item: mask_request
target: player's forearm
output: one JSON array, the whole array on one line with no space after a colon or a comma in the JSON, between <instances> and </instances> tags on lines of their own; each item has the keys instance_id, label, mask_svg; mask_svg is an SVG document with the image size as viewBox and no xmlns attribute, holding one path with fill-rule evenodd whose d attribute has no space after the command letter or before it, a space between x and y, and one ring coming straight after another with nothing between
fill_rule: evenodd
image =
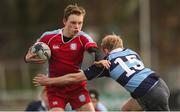
<instances>
[{"instance_id":1,"label":"player's forearm","mask_svg":"<svg viewBox=\"0 0 180 112\"><path fill-rule=\"evenodd\" d=\"M72 84L80 82L87 80L83 72L78 72L80 73L75 73L67 74L63 76L54 78L51 78L49 83L51 84L49 85L53 85L60 86Z\"/></svg>"}]
</instances>

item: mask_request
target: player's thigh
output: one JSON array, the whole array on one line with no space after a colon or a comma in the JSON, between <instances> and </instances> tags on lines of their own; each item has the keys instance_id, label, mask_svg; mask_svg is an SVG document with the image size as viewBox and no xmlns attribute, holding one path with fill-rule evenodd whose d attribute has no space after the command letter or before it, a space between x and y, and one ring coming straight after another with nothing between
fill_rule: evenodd
<instances>
[{"instance_id":1,"label":"player's thigh","mask_svg":"<svg viewBox=\"0 0 180 112\"><path fill-rule=\"evenodd\" d=\"M48 94L48 106L49 110L54 110L58 109L56 110L63 109L64 110L67 103L67 99L65 95L64 97L64 94L53 94L57 92L52 93L54 92L50 93L52 94Z\"/></svg>"},{"instance_id":2,"label":"player's thigh","mask_svg":"<svg viewBox=\"0 0 180 112\"><path fill-rule=\"evenodd\" d=\"M91 103L87 103L83 105L79 108L76 109L76 111L95 111L93 104L90 102Z\"/></svg>"},{"instance_id":3,"label":"player's thigh","mask_svg":"<svg viewBox=\"0 0 180 112\"><path fill-rule=\"evenodd\" d=\"M70 99L69 97L69 102L72 107L73 110L77 110L82 108L80 107L83 107L83 109L90 110L92 109L91 99L90 98L88 90L85 88L81 88L79 91L78 89L78 93L76 90L75 94L71 95Z\"/></svg>"},{"instance_id":4,"label":"player's thigh","mask_svg":"<svg viewBox=\"0 0 180 112\"><path fill-rule=\"evenodd\" d=\"M130 111L134 110L135 111L142 110L141 106L139 104L136 100L137 99L129 98L123 105L121 109L123 111Z\"/></svg>"}]
</instances>

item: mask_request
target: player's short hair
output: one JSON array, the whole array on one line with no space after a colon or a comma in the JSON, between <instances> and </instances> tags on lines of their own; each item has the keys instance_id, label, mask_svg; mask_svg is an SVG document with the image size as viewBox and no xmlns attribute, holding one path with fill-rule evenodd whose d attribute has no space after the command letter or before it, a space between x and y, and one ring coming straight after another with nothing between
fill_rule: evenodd
<instances>
[{"instance_id":1,"label":"player's short hair","mask_svg":"<svg viewBox=\"0 0 180 112\"><path fill-rule=\"evenodd\" d=\"M73 14L77 15L81 15L85 16L86 12L84 8L80 6L76 5L78 4L72 5L73 4L69 5L64 9L64 17L63 17L66 21L70 15Z\"/></svg>"},{"instance_id":2,"label":"player's short hair","mask_svg":"<svg viewBox=\"0 0 180 112\"><path fill-rule=\"evenodd\" d=\"M113 34L112 35L108 35L103 38L101 45L103 49L109 49L107 50L112 51L114 49L119 48L123 48L123 42L120 36Z\"/></svg>"}]
</instances>

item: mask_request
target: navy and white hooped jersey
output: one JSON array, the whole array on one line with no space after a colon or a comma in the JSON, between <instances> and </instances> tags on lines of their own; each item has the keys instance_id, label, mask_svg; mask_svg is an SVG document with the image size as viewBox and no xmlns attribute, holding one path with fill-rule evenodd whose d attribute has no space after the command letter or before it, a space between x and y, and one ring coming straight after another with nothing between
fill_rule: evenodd
<instances>
[{"instance_id":1,"label":"navy and white hooped jersey","mask_svg":"<svg viewBox=\"0 0 180 112\"><path fill-rule=\"evenodd\" d=\"M128 91L132 94L130 95L135 98L140 97L146 94L158 81L159 76L156 75L155 72L148 68L144 67L144 65L139 56L137 53L129 49L123 49L120 48L113 50L107 58L111 63L111 67L108 70L104 68L100 68L93 65L86 70L84 72L88 80L90 80L97 77L101 77L105 76L110 77L115 80L120 84Z\"/></svg>"}]
</instances>

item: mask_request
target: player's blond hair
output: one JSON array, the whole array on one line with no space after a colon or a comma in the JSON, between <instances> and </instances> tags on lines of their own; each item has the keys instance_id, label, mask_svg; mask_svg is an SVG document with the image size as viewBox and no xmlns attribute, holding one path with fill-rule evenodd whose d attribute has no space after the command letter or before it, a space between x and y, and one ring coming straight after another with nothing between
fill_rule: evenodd
<instances>
[{"instance_id":1,"label":"player's blond hair","mask_svg":"<svg viewBox=\"0 0 180 112\"><path fill-rule=\"evenodd\" d=\"M85 16L86 12L84 8L80 6L76 5L78 4L72 5L73 4L69 5L64 9L64 17L63 17L66 21L70 15L73 14L77 15L81 15Z\"/></svg>"},{"instance_id":2,"label":"player's blond hair","mask_svg":"<svg viewBox=\"0 0 180 112\"><path fill-rule=\"evenodd\" d=\"M123 41L120 36L113 34L112 35L108 35L103 38L101 45L103 49L109 49L107 50L111 51L117 48L123 48Z\"/></svg>"}]
</instances>

